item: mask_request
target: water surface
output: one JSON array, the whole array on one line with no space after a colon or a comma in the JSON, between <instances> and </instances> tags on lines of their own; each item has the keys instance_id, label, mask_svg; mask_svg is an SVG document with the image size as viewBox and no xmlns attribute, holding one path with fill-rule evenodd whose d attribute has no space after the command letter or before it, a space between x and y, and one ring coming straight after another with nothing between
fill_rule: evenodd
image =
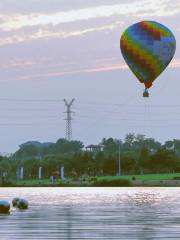
<instances>
[{"instance_id":1,"label":"water surface","mask_svg":"<svg viewBox=\"0 0 180 240\"><path fill-rule=\"evenodd\" d=\"M29 210L25 211L21 211L11 207L10 215L0 215L0 240L10 240L21 239L25 240L32 239L76 239L80 240L87 239L135 239L139 240L152 239L180 239L180 188L0 188L0 199L11 201L15 197L22 197L27 199L30 204Z\"/></svg>"}]
</instances>

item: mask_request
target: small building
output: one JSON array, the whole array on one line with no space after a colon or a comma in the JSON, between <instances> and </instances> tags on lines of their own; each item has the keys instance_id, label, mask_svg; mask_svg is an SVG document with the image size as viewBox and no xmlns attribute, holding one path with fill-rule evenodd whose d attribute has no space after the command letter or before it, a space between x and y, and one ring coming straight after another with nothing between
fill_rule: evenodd
<instances>
[{"instance_id":1,"label":"small building","mask_svg":"<svg viewBox=\"0 0 180 240\"><path fill-rule=\"evenodd\" d=\"M86 146L86 151L95 152L95 153L99 152L103 150L103 146L101 145L95 145L91 144L91 145Z\"/></svg>"}]
</instances>

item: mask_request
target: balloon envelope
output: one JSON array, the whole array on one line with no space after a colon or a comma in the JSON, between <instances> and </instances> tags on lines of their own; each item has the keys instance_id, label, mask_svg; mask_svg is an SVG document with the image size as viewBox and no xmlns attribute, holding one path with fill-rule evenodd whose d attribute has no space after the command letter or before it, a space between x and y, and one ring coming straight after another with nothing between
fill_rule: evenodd
<instances>
[{"instance_id":1,"label":"balloon envelope","mask_svg":"<svg viewBox=\"0 0 180 240\"><path fill-rule=\"evenodd\" d=\"M120 42L120 46L122 54L125 60L129 67L138 79L140 82L144 83L145 87L147 88L151 87L152 83L160 74L167 66L170 62L174 55L176 46L176 41L174 36L172 32L168 28L161 24L157 22L153 21L143 21L132 25L124 31L121 37Z\"/></svg>"}]
</instances>

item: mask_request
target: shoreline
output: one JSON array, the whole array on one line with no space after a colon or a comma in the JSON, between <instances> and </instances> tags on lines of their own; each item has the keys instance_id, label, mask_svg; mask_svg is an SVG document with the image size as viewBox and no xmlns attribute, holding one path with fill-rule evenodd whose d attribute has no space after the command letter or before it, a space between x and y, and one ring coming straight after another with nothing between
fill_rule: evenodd
<instances>
[{"instance_id":1,"label":"shoreline","mask_svg":"<svg viewBox=\"0 0 180 240\"><path fill-rule=\"evenodd\" d=\"M40 182L36 184L31 184L25 181L22 183L15 184L15 183L0 184L0 187L3 188L8 188L35 187L64 187L91 187L133 187L131 188L136 187L180 187L180 180L137 180L133 181L130 181L130 184L128 185L124 184L126 185L120 184L122 185L117 184L110 186L112 185L105 185L107 184L101 185L99 185L94 182L90 183L77 182L63 183L47 183L45 184Z\"/></svg>"}]
</instances>

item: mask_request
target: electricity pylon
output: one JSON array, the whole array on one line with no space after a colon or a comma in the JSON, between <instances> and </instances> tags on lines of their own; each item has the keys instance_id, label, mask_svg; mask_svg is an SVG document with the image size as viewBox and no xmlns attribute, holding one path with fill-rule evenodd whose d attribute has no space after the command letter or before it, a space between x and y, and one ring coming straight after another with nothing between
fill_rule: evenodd
<instances>
[{"instance_id":1,"label":"electricity pylon","mask_svg":"<svg viewBox=\"0 0 180 240\"><path fill-rule=\"evenodd\" d=\"M66 119L63 120L66 120L66 127L65 136L68 141L71 141L72 139L72 127L71 123L73 119L72 118L71 114L74 113L71 110L72 105L75 100L74 98L68 103L66 99L63 99L64 102L66 107L66 112L64 112L68 115L66 115Z\"/></svg>"}]
</instances>

